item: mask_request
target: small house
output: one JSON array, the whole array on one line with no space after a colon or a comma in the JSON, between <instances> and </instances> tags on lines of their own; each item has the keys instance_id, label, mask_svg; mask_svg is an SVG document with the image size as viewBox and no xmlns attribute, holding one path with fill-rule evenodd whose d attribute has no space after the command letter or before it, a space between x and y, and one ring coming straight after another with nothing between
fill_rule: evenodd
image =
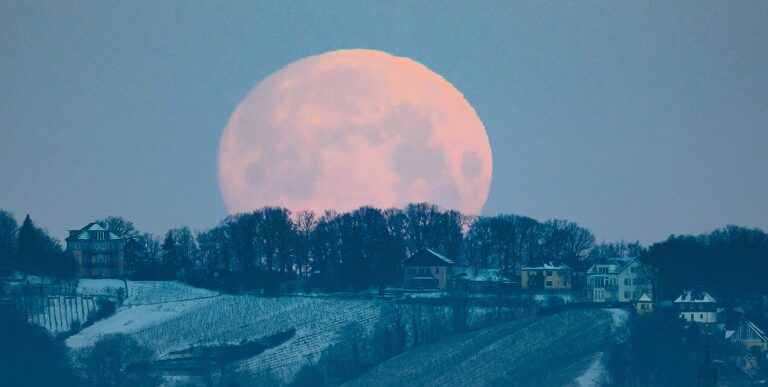
<instances>
[{"instance_id":1,"label":"small house","mask_svg":"<svg viewBox=\"0 0 768 387\"><path fill-rule=\"evenodd\" d=\"M455 290L459 290L483 293L494 293L500 291L510 291L516 287L519 287L519 282L515 282L510 274L499 268L478 269L471 266L462 266L458 265L451 268L451 283L450 287Z\"/></svg>"},{"instance_id":2,"label":"small house","mask_svg":"<svg viewBox=\"0 0 768 387\"><path fill-rule=\"evenodd\" d=\"M755 348L761 352L766 352L768 349L768 336L750 320L743 320L735 330L731 331L726 331L726 339L742 344L748 351Z\"/></svg>"},{"instance_id":3,"label":"small house","mask_svg":"<svg viewBox=\"0 0 768 387\"><path fill-rule=\"evenodd\" d=\"M549 262L538 266L524 266L521 270L521 286L523 289L538 290L563 289L572 289L572 269L568 266L559 262Z\"/></svg>"},{"instance_id":4,"label":"small house","mask_svg":"<svg viewBox=\"0 0 768 387\"><path fill-rule=\"evenodd\" d=\"M685 291L674 300L674 304L679 314L680 318L684 319L689 322L708 324L714 324L718 322L717 315L717 300L705 291Z\"/></svg>"},{"instance_id":5,"label":"small house","mask_svg":"<svg viewBox=\"0 0 768 387\"><path fill-rule=\"evenodd\" d=\"M438 253L430 249L422 249L417 252L404 261L404 286L407 288L432 289L446 289L448 282L450 267L454 265L453 261Z\"/></svg>"},{"instance_id":6,"label":"small house","mask_svg":"<svg viewBox=\"0 0 768 387\"><path fill-rule=\"evenodd\" d=\"M653 304L652 300L648 294L644 293L635 301L636 314L641 315L653 312Z\"/></svg>"}]
</instances>

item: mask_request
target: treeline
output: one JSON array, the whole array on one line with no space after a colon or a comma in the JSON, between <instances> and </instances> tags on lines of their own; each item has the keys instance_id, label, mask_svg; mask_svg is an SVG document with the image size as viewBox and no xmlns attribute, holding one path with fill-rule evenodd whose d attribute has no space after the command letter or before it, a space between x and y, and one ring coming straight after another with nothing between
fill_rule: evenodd
<instances>
[{"instance_id":1,"label":"treeline","mask_svg":"<svg viewBox=\"0 0 768 387\"><path fill-rule=\"evenodd\" d=\"M692 289L706 290L717 296L726 298L768 292L768 235L760 229L728 226L699 236L681 235L672 235L667 240L652 245L640 259L658 269L659 277L658 286L665 298L673 298L683 290Z\"/></svg>"},{"instance_id":2,"label":"treeline","mask_svg":"<svg viewBox=\"0 0 768 387\"><path fill-rule=\"evenodd\" d=\"M58 240L52 237L44 230L36 226L27 214L20 227L11 213L0 209L0 271L6 271L11 268L34 274L52 275L58 277L74 277L77 273L77 264L73 258L65 253L61 244Z\"/></svg>"},{"instance_id":3,"label":"treeline","mask_svg":"<svg viewBox=\"0 0 768 387\"><path fill-rule=\"evenodd\" d=\"M403 260L420 249L429 247L457 262L481 268L499 268L510 271L523 264L537 264L545 261L560 260L579 269L584 259L595 247L595 239L589 230L564 220L541 222L528 217L512 215L500 215L488 217L473 217L425 203L409 204L403 209L381 209L364 207L345 213L328 211L321 215L308 211L293 213L283 208L268 207L227 217L215 227L195 233L186 228L169 230L159 248L161 261L170 262L188 274L192 281L210 278L218 274L229 276L230 282L241 283L250 281L266 286L279 283L291 278L306 278L308 286L329 291L343 289L357 290L369 287L397 286L401 284Z\"/></svg>"}]
</instances>

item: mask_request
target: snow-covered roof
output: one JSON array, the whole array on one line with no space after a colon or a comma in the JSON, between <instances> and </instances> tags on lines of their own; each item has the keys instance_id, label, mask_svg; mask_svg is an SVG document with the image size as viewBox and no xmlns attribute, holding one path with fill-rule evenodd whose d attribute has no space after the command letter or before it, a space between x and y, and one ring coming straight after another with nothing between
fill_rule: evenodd
<instances>
[{"instance_id":1,"label":"snow-covered roof","mask_svg":"<svg viewBox=\"0 0 768 387\"><path fill-rule=\"evenodd\" d=\"M475 282L510 282L512 281L507 274L501 268L481 269L476 269L470 266L455 266L451 268L451 274L454 279L459 280Z\"/></svg>"},{"instance_id":2,"label":"snow-covered roof","mask_svg":"<svg viewBox=\"0 0 768 387\"><path fill-rule=\"evenodd\" d=\"M115 233L107 229L102 226L97 222L91 222L82 228L77 230L70 230L69 237L65 240L89 240L96 237L90 233L97 232L107 231L106 237L110 240L120 240L124 238Z\"/></svg>"},{"instance_id":3,"label":"snow-covered roof","mask_svg":"<svg viewBox=\"0 0 768 387\"><path fill-rule=\"evenodd\" d=\"M409 258L404 261L404 265L409 266L443 266L452 265L455 263L446 257L430 249L421 249Z\"/></svg>"},{"instance_id":4,"label":"snow-covered roof","mask_svg":"<svg viewBox=\"0 0 768 387\"><path fill-rule=\"evenodd\" d=\"M674 303L717 303L717 300L706 292L702 291L698 292L696 291L685 291L675 299Z\"/></svg>"},{"instance_id":5,"label":"snow-covered roof","mask_svg":"<svg viewBox=\"0 0 768 387\"><path fill-rule=\"evenodd\" d=\"M524 266L521 270L571 270L570 267L561 262L546 262L541 265L535 266Z\"/></svg>"},{"instance_id":6,"label":"snow-covered roof","mask_svg":"<svg viewBox=\"0 0 768 387\"><path fill-rule=\"evenodd\" d=\"M107 230L98 223L94 222L86 226L88 231L105 231Z\"/></svg>"},{"instance_id":7,"label":"snow-covered roof","mask_svg":"<svg viewBox=\"0 0 768 387\"><path fill-rule=\"evenodd\" d=\"M726 331L726 339L730 339L735 341L739 341L758 340L768 343L768 336L750 320L747 320L738 326L736 330L732 331L730 335Z\"/></svg>"},{"instance_id":8,"label":"snow-covered roof","mask_svg":"<svg viewBox=\"0 0 768 387\"><path fill-rule=\"evenodd\" d=\"M612 258L602 259L596 262L587 270L587 274L598 274L598 267L608 267L608 274L616 274L620 273L626 269L629 265L635 261L637 257L616 257Z\"/></svg>"},{"instance_id":9,"label":"snow-covered roof","mask_svg":"<svg viewBox=\"0 0 768 387\"><path fill-rule=\"evenodd\" d=\"M644 302L652 302L651 298L645 293L643 293L638 299L637 301Z\"/></svg>"}]
</instances>

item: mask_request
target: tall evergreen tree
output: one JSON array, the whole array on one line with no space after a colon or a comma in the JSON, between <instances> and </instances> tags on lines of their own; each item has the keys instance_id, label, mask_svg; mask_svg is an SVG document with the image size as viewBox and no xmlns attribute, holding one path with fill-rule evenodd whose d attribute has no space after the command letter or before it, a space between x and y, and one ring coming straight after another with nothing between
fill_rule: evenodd
<instances>
[{"instance_id":1,"label":"tall evergreen tree","mask_svg":"<svg viewBox=\"0 0 768 387\"><path fill-rule=\"evenodd\" d=\"M39 269L42 258L42 248L40 238L40 236L29 215L27 214L18 233L18 249L17 258L18 266L24 270L30 270Z\"/></svg>"}]
</instances>

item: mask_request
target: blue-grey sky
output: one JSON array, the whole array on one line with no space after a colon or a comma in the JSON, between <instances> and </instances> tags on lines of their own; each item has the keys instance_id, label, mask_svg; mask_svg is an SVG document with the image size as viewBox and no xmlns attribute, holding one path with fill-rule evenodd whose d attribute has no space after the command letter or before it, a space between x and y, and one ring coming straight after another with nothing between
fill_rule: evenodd
<instances>
[{"instance_id":1,"label":"blue-grey sky","mask_svg":"<svg viewBox=\"0 0 768 387\"><path fill-rule=\"evenodd\" d=\"M56 236L112 213L132 220L140 229L160 233L174 226L211 227L227 215L217 185L216 163L220 134L235 107L260 80L287 64L304 57L342 48L374 49L413 58L443 76L464 94L485 124L493 152L494 176L484 214L517 213L541 219L565 218L590 228L599 240L636 239L648 244L672 234L699 233L728 224L768 228L768 2L370 2L366 1L302 2L41 2L1 0L0 5L0 206L21 218L27 213Z\"/></svg>"}]
</instances>

